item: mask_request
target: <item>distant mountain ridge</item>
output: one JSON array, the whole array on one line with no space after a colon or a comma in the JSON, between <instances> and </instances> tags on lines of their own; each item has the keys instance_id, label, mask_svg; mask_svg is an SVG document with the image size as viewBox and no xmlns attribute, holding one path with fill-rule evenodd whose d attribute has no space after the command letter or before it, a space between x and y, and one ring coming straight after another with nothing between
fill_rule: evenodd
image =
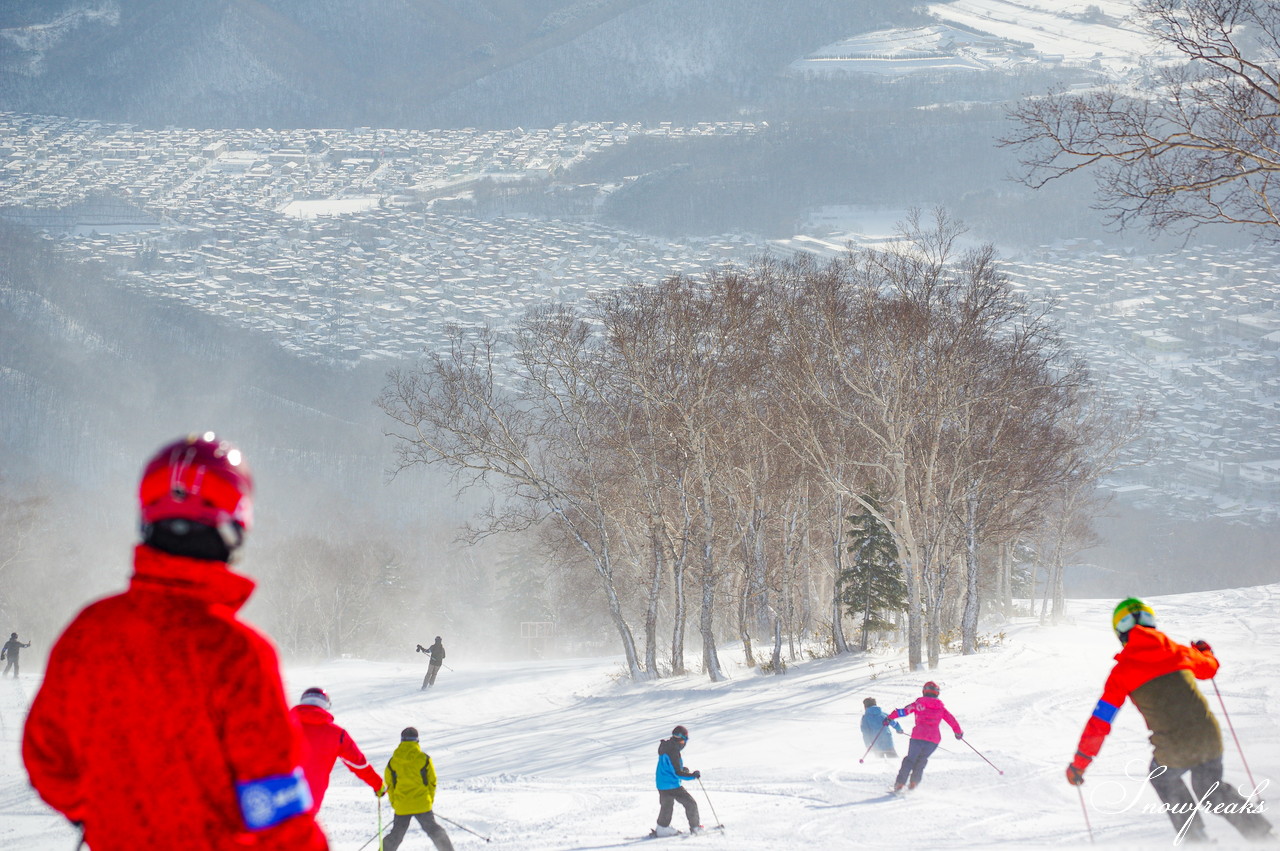
<instances>
[{"instance_id":1,"label":"distant mountain ridge","mask_svg":"<svg viewBox=\"0 0 1280 851\"><path fill-rule=\"evenodd\" d=\"M161 126L498 126L626 116L639 109L732 109L796 58L839 35L901 21L911 7L905 1L792 0L785 5L744 0L502 0L363 0L359 4L328 0L13 0L0 7L0 109Z\"/></svg>"}]
</instances>

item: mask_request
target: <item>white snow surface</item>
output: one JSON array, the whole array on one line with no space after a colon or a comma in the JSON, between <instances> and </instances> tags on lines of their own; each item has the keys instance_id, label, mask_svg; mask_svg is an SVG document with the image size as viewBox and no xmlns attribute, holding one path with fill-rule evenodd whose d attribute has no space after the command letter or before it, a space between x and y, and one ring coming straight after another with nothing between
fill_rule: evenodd
<instances>
[{"instance_id":1,"label":"white snow surface","mask_svg":"<svg viewBox=\"0 0 1280 851\"><path fill-rule=\"evenodd\" d=\"M482 664L468 659L466 647L448 643L449 663L432 691L419 691L426 660L408 647L399 662L347 660L284 670L291 699L312 684L329 689L336 716L381 770L406 726L417 726L440 775L435 812L490 838L490 843L446 823L455 847L580 851L626 847L654 824L658 802L653 783L657 743L679 722L691 730L685 763L704 775L687 785L700 803L704 825L723 823L726 831L691 839L699 849L996 848L1082 847L1090 843L1085 811L1097 845L1127 849L1172 847L1175 835L1166 815L1146 810L1158 801L1144 778L1151 751L1140 715L1127 704L1078 795L1063 774L1119 647L1108 626L1113 599L1071 602L1072 625L1044 626L1027 617L990 630L1005 633L998 645L972 656L946 655L935 671L907 672L899 652L797 661L784 676L759 675L731 664L731 647L721 654L732 678L717 684L695 675L641 684L623 680L618 659L578 659ZM1161 628L1179 641L1209 640L1223 663L1217 680L1200 684L1224 728L1226 780L1247 786L1245 769L1221 711L1216 684L1257 782L1263 784L1280 769L1280 677L1274 655L1280 644L1279 585L1151 598ZM965 729L964 743L945 734L919 789L903 800L886 796L898 761L867 758L858 728L864 696L892 709L914 700L926 678L940 682L943 700ZM77 835L30 790L20 759L21 719L39 683L39 671L0 684L0 851L74 848ZM334 851L356 851L376 833L379 806L370 790L338 764L320 817ZM1209 815L1208 830L1220 848L1245 847L1224 819ZM402 849L431 849L427 836L414 824ZM639 843L643 848L685 846L680 838ZM673 824L684 827L679 806Z\"/></svg>"},{"instance_id":2,"label":"white snow surface","mask_svg":"<svg viewBox=\"0 0 1280 851\"><path fill-rule=\"evenodd\" d=\"M887 29L853 35L827 45L792 63L790 68L809 74L857 73L887 76L1006 70L1012 70L1027 63L1059 63L1093 68L1118 82L1147 64L1179 60L1168 48L1158 44L1134 22L1132 0L951 0L931 3L924 7L938 22L934 26Z\"/></svg>"},{"instance_id":3,"label":"white snow surface","mask_svg":"<svg viewBox=\"0 0 1280 851\"><path fill-rule=\"evenodd\" d=\"M1077 2L1073 0L953 0L949 2L929 5L929 11L943 21L1016 42L1032 45L1036 53L1058 55L1070 63L1097 59L1101 67L1116 71L1136 65L1142 56L1151 56L1156 47L1150 38L1135 27L1128 17L1134 11L1132 2ZM1075 17L1092 5L1109 16L1104 23L1092 23Z\"/></svg>"}]
</instances>

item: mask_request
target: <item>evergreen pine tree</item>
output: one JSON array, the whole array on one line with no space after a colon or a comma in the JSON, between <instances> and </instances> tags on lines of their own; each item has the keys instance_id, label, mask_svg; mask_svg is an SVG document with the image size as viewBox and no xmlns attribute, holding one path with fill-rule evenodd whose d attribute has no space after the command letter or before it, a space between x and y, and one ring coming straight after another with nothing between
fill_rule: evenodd
<instances>
[{"instance_id":1,"label":"evergreen pine tree","mask_svg":"<svg viewBox=\"0 0 1280 851\"><path fill-rule=\"evenodd\" d=\"M869 511L847 517L850 524L848 551L852 556L849 566L842 570L840 577L841 599L847 613L851 618L861 618L861 650L867 650L870 632L890 629L895 625L883 617L886 612L904 610L907 604L907 590L898 559L898 551L892 535L887 526ZM863 497L879 513L881 504L875 493Z\"/></svg>"}]
</instances>

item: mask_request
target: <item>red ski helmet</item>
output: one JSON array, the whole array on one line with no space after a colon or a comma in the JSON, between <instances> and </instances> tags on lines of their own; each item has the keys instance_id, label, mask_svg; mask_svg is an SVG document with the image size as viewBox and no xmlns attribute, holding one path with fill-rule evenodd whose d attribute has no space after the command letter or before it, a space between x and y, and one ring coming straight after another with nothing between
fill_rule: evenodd
<instances>
[{"instance_id":1,"label":"red ski helmet","mask_svg":"<svg viewBox=\"0 0 1280 851\"><path fill-rule=\"evenodd\" d=\"M922 686L922 696L936 698L940 695L940 689L936 682L928 681Z\"/></svg>"},{"instance_id":2,"label":"red ski helmet","mask_svg":"<svg viewBox=\"0 0 1280 851\"><path fill-rule=\"evenodd\" d=\"M160 449L145 466L139 486L141 521L144 526L171 519L182 519L221 530L230 523L246 531L252 526L252 474L240 450L211 432L200 434L191 434Z\"/></svg>"}]
</instances>

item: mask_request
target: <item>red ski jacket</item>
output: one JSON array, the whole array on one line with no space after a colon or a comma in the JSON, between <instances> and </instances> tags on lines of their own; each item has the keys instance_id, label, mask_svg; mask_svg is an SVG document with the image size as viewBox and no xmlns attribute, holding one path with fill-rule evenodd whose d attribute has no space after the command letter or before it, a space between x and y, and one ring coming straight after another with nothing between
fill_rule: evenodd
<instances>
[{"instance_id":1,"label":"red ski jacket","mask_svg":"<svg viewBox=\"0 0 1280 851\"><path fill-rule=\"evenodd\" d=\"M322 707L310 705L297 705L290 711L303 730L303 768L310 785L313 802L312 813L319 810L328 787L332 770L337 759L341 758L348 768L376 792L382 787L382 779L347 732L335 723L332 715Z\"/></svg>"},{"instance_id":2,"label":"red ski jacket","mask_svg":"<svg viewBox=\"0 0 1280 851\"><path fill-rule=\"evenodd\" d=\"M310 792L300 765L301 734L288 713L276 653L267 639L234 616L254 589L254 583L221 563L180 558L140 545L135 552L135 572L126 592L97 601L81 611L54 644L42 685L30 708L23 739L23 759L33 785L43 799L73 822L83 823L85 842L95 851L135 851L146 848L204 851L325 851L328 844L310 812ZM128 659L119 659L116 648L129 648Z\"/></svg>"}]
</instances>

